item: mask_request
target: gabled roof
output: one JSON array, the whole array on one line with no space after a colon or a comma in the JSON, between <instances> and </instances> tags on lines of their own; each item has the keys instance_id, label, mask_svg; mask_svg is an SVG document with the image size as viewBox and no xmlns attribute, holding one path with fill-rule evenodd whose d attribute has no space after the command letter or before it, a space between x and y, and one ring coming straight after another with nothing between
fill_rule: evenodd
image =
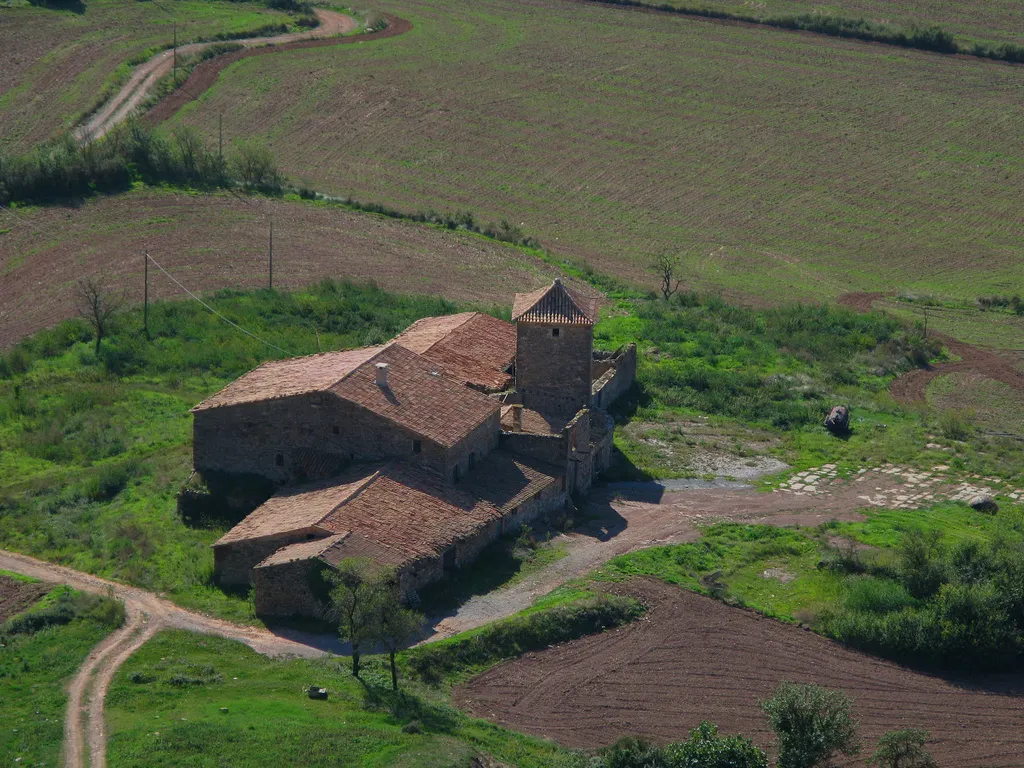
<instances>
[{"instance_id":1,"label":"gabled roof","mask_svg":"<svg viewBox=\"0 0 1024 768\"><path fill-rule=\"evenodd\" d=\"M513 325L488 315L476 312L468 312L454 315L424 318L412 324L392 342L411 350L443 366L449 375L475 387L488 391L501 391L511 385L512 377L507 372L515 358L516 344L516 331Z\"/></svg>"},{"instance_id":2,"label":"gabled roof","mask_svg":"<svg viewBox=\"0 0 1024 768\"><path fill-rule=\"evenodd\" d=\"M315 527L334 510L349 499L375 475L381 465L365 465L354 468L340 477L318 483L282 489L255 510L218 540L213 546L221 546L243 540L251 540L280 535Z\"/></svg>"},{"instance_id":3,"label":"gabled roof","mask_svg":"<svg viewBox=\"0 0 1024 768\"><path fill-rule=\"evenodd\" d=\"M439 553L473 534L560 480L558 468L501 451L494 451L457 487L444 484L439 478L403 461L363 468L359 478L355 470L345 477L328 482L281 491L214 545L229 544L245 538L260 538L271 528L316 528L325 537L286 546L261 562L258 567L280 565L304 559L318 559L332 565L351 557L368 557L382 565L402 566ZM285 524L267 525L279 513L292 521ZM284 514L290 509L305 509L303 515ZM262 525L248 523L255 517Z\"/></svg>"},{"instance_id":4,"label":"gabled roof","mask_svg":"<svg viewBox=\"0 0 1024 768\"><path fill-rule=\"evenodd\" d=\"M513 322L530 322L593 325L599 320L598 298L587 296L575 289L563 284L557 277L551 286L529 293L515 295L512 316Z\"/></svg>"},{"instance_id":5,"label":"gabled roof","mask_svg":"<svg viewBox=\"0 0 1024 768\"><path fill-rule=\"evenodd\" d=\"M444 368L397 344L388 347L327 390L333 394L445 447L451 447L498 411L500 406L494 399L468 388L446 374ZM383 387L376 384L376 366L381 363L388 363L388 385Z\"/></svg>"},{"instance_id":6,"label":"gabled roof","mask_svg":"<svg viewBox=\"0 0 1024 768\"><path fill-rule=\"evenodd\" d=\"M192 409L198 411L223 406L229 406L300 395L324 390L340 380L381 351L383 347L377 346L267 362L242 376Z\"/></svg>"}]
</instances>

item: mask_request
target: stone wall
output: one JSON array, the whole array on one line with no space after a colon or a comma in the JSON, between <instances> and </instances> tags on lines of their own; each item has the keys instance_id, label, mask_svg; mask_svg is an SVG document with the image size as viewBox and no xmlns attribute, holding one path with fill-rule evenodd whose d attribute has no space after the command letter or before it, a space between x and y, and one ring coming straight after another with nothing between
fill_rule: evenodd
<instances>
[{"instance_id":1,"label":"stone wall","mask_svg":"<svg viewBox=\"0 0 1024 768\"><path fill-rule=\"evenodd\" d=\"M447 452L442 446L425 439L366 410L328 394L315 393L306 395L247 404L199 410L194 415L194 466L199 471L211 470L262 475L278 483L294 483L321 479L308 476L306 457L310 452L336 457L342 463L400 457L415 461L423 468L440 474L446 471ZM419 452L414 451L418 440Z\"/></svg>"},{"instance_id":2,"label":"stone wall","mask_svg":"<svg viewBox=\"0 0 1024 768\"><path fill-rule=\"evenodd\" d=\"M320 601L314 596L311 583L316 571L325 567L319 560L302 560L293 562L255 569L254 575L255 595L255 609L258 615L283 617L296 616L321 617L323 607Z\"/></svg>"},{"instance_id":3,"label":"stone wall","mask_svg":"<svg viewBox=\"0 0 1024 768\"><path fill-rule=\"evenodd\" d=\"M565 325L519 322L517 326L516 387L522 398L523 405L536 411L568 419L590 403L592 384L593 327L589 325Z\"/></svg>"},{"instance_id":4,"label":"stone wall","mask_svg":"<svg viewBox=\"0 0 1024 768\"><path fill-rule=\"evenodd\" d=\"M326 536L327 532L315 527L309 527L286 533L257 539L247 539L214 547L215 573L219 584L223 586L249 586L252 582L254 567L264 559L283 547L292 544Z\"/></svg>"},{"instance_id":5,"label":"stone wall","mask_svg":"<svg viewBox=\"0 0 1024 768\"><path fill-rule=\"evenodd\" d=\"M567 458L567 445L564 433L560 435L541 435L529 433L502 431L501 436L501 449L520 455L537 459L561 468L565 466Z\"/></svg>"},{"instance_id":6,"label":"stone wall","mask_svg":"<svg viewBox=\"0 0 1024 768\"><path fill-rule=\"evenodd\" d=\"M500 413L496 411L493 415L475 429L461 442L447 451L444 471L446 479L450 482L455 481L455 469L458 468L458 477L462 478L492 451L498 447L500 436Z\"/></svg>"},{"instance_id":7,"label":"stone wall","mask_svg":"<svg viewBox=\"0 0 1024 768\"><path fill-rule=\"evenodd\" d=\"M637 364L636 344L629 344L617 351L611 359L594 362L594 370L604 369L600 376L596 376L592 386L591 406L597 408L609 408L612 403L629 390L635 380Z\"/></svg>"}]
</instances>

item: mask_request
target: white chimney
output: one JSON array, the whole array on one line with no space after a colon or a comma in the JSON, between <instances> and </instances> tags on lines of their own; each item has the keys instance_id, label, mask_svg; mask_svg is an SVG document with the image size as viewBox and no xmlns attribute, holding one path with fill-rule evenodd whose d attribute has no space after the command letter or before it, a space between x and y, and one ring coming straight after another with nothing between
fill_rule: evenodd
<instances>
[{"instance_id":1,"label":"white chimney","mask_svg":"<svg viewBox=\"0 0 1024 768\"><path fill-rule=\"evenodd\" d=\"M376 372L375 383L382 388L386 388L388 385L388 369L389 367L387 363L380 362L376 364Z\"/></svg>"}]
</instances>

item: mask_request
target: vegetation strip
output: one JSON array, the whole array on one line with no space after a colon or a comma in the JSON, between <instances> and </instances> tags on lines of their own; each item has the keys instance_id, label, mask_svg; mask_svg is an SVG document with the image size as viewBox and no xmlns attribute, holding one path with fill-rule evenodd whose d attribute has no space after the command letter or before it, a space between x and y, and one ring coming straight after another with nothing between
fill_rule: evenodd
<instances>
[{"instance_id":1,"label":"vegetation strip","mask_svg":"<svg viewBox=\"0 0 1024 768\"><path fill-rule=\"evenodd\" d=\"M811 32L831 36L946 54L957 54L1014 63L1024 63L1024 47L1007 43L988 45L977 43L968 48L962 47L949 32L937 26L899 28L880 22L814 13L773 16L768 17L722 10L705 6L648 2L641 0L572 0L576 2L586 2L640 9L655 12L739 22L788 30Z\"/></svg>"}]
</instances>

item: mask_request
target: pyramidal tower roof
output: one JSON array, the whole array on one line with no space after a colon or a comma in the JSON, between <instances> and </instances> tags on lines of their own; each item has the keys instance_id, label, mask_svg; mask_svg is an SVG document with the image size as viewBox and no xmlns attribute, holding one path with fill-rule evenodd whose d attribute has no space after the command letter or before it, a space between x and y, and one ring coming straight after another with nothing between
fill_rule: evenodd
<instances>
[{"instance_id":1,"label":"pyramidal tower roof","mask_svg":"<svg viewBox=\"0 0 1024 768\"><path fill-rule=\"evenodd\" d=\"M529 293L515 294L512 316L513 322L526 322L595 325L599 317L597 298L585 295L577 290L563 284L557 277L550 286Z\"/></svg>"}]
</instances>

